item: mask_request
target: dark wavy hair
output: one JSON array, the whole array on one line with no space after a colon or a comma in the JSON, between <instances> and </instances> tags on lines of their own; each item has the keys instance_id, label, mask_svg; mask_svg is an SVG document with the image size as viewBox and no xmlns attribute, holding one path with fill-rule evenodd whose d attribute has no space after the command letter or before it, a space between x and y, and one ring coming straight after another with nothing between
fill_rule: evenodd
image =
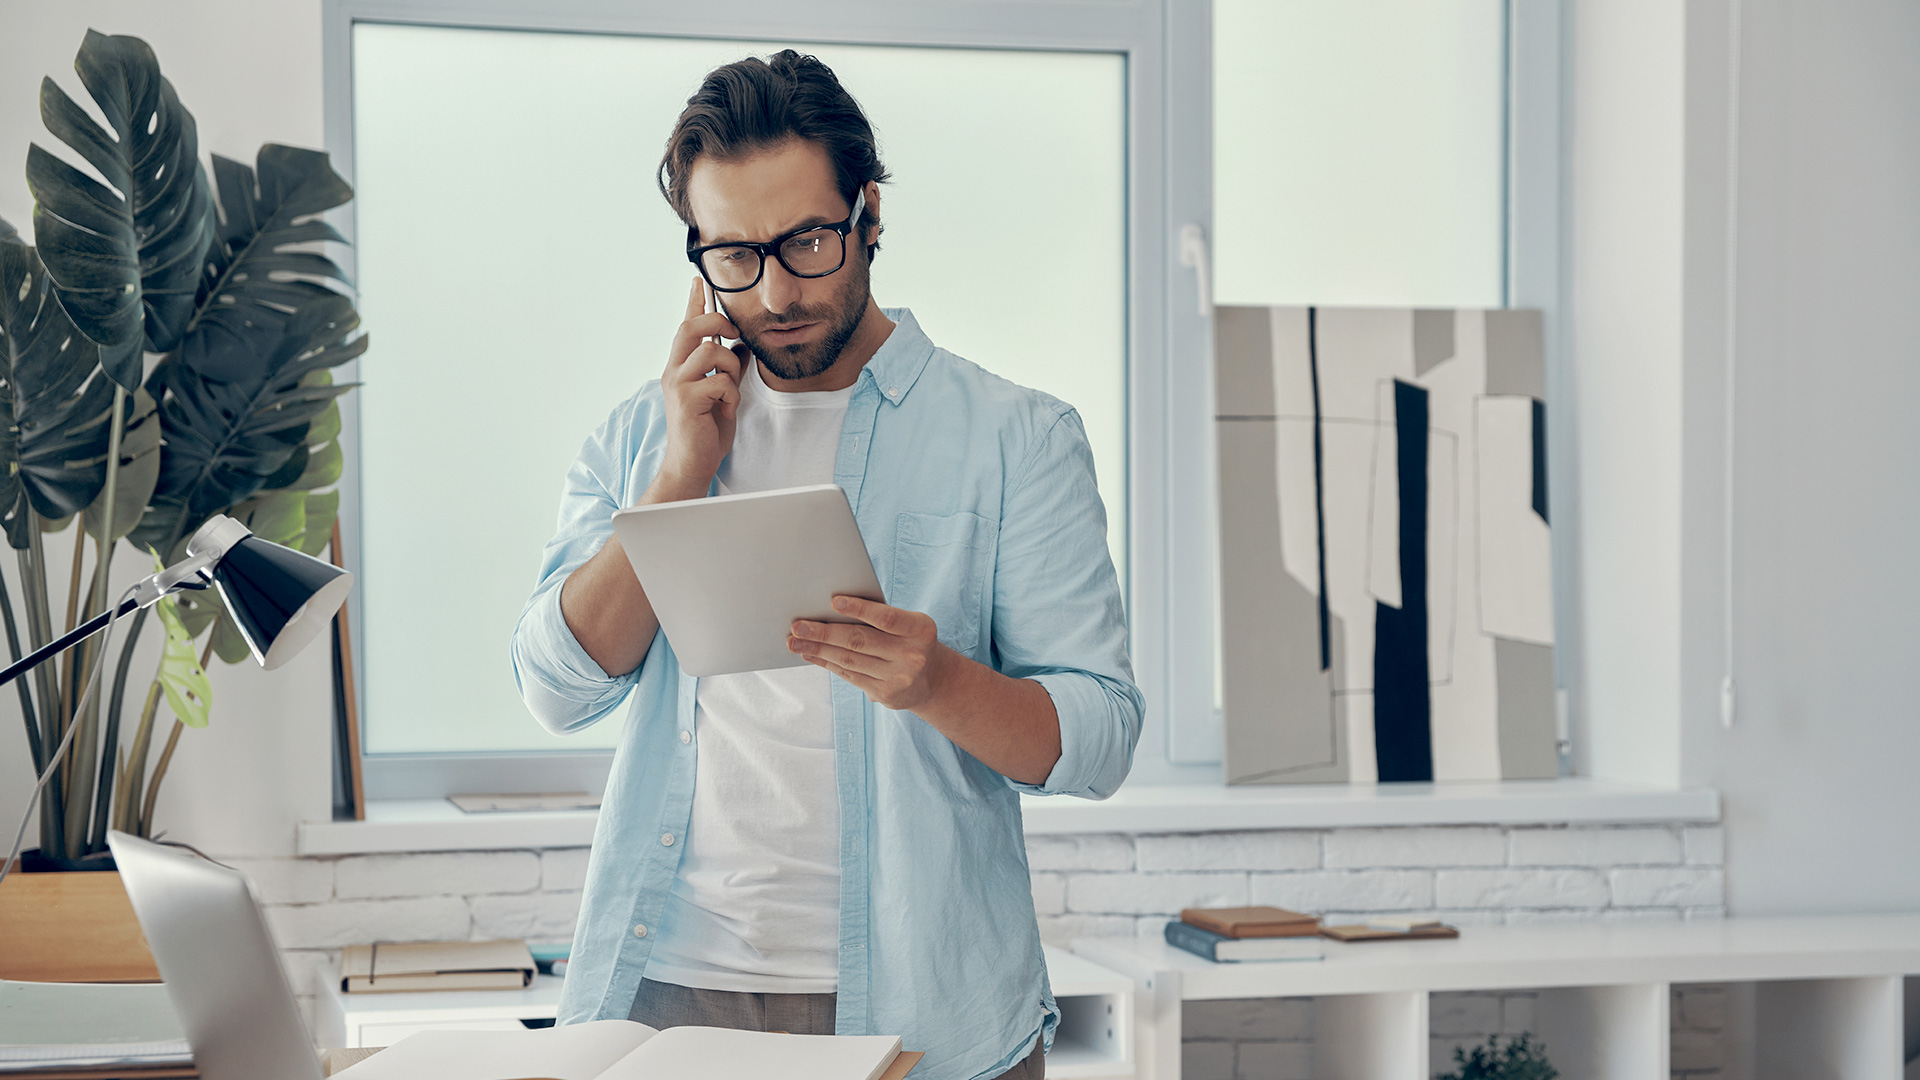
<instances>
[{"instance_id":1,"label":"dark wavy hair","mask_svg":"<svg viewBox=\"0 0 1920 1080\"><path fill-rule=\"evenodd\" d=\"M668 139L657 178L660 191L683 222L695 229L685 189L694 163L703 156L736 161L798 137L824 149L835 172L836 185L849 202L868 181L883 183L891 178L879 157L874 133L862 109L825 64L813 56L786 49L767 58L749 57L712 70L688 101ZM858 224L863 231L877 223L877 212L869 205ZM879 247L878 242L867 247L870 260Z\"/></svg>"}]
</instances>

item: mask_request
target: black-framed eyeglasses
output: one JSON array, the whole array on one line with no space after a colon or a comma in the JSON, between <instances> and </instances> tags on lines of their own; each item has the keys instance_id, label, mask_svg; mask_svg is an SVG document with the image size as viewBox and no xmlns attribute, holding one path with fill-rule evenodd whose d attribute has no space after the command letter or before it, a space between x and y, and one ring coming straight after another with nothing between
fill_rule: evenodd
<instances>
[{"instance_id":1,"label":"black-framed eyeglasses","mask_svg":"<svg viewBox=\"0 0 1920 1080\"><path fill-rule=\"evenodd\" d=\"M756 286L764 273L765 259L771 254L788 272L799 278L820 278L836 273L845 263L846 237L856 228L864 207L864 191L857 192L851 215L842 223L809 226L793 231L765 243L733 242L695 247L697 228L689 227L687 255L715 291L727 293L743 292Z\"/></svg>"}]
</instances>

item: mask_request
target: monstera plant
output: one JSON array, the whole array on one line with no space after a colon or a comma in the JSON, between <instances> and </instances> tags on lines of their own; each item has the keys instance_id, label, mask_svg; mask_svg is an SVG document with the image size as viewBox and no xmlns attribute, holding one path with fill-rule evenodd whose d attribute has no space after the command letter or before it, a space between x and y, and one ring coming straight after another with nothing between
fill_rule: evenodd
<instances>
[{"instance_id":1,"label":"monstera plant","mask_svg":"<svg viewBox=\"0 0 1920 1080\"><path fill-rule=\"evenodd\" d=\"M327 545L337 509L341 457L335 369L367 348L343 270L323 250L345 239L321 218L353 196L324 153L273 144L261 147L253 167L212 154L212 179L200 161L195 124L143 40L88 32L74 63L81 83L107 124L104 128L49 78L40 85L40 110L48 131L94 174L36 144L26 154L35 247L0 220L0 521L18 562L18 598L0 581L0 619L14 660L111 605L109 571L119 551L139 570L176 559L197 527L217 513L234 516L264 537L317 555ZM38 866L76 868L103 861L108 828L151 835L156 794L184 727L205 725L212 703L205 666L213 654L232 664L248 650L214 592L155 605L167 639L136 718L122 724L145 609L104 645L98 636L15 683L35 770L41 774L71 727L74 743L41 796ZM109 693L83 694L100 648L116 648ZM71 565L50 566L43 538L73 528ZM157 761L150 758L163 703L173 722ZM56 621L51 583L64 578L64 617Z\"/></svg>"}]
</instances>

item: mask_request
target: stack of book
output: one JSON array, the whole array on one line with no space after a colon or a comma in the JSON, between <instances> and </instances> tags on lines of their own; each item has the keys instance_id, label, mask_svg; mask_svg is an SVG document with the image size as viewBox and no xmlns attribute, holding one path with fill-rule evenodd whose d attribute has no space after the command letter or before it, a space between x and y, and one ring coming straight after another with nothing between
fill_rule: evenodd
<instances>
[{"instance_id":1,"label":"stack of book","mask_svg":"<svg viewBox=\"0 0 1920 1080\"><path fill-rule=\"evenodd\" d=\"M1318 960L1325 954L1318 917L1269 906L1182 910L1181 919L1167 923L1164 934L1168 944L1215 962Z\"/></svg>"}]
</instances>

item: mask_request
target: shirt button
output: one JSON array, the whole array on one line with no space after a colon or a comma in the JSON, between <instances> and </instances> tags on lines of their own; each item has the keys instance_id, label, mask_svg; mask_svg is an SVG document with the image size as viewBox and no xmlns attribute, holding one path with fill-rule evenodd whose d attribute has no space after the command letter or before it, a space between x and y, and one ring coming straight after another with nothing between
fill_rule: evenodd
<instances>
[{"instance_id":1,"label":"shirt button","mask_svg":"<svg viewBox=\"0 0 1920 1080\"><path fill-rule=\"evenodd\" d=\"M648 927L644 924L638 924L633 928L634 935L638 938L645 938L648 932Z\"/></svg>"},{"instance_id":2,"label":"shirt button","mask_svg":"<svg viewBox=\"0 0 1920 1080\"><path fill-rule=\"evenodd\" d=\"M686 730L682 730L679 734L680 741L684 744L690 744L691 740L691 736L690 732Z\"/></svg>"},{"instance_id":3,"label":"shirt button","mask_svg":"<svg viewBox=\"0 0 1920 1080\"><path fill-rule=\"evenodd\" d=\"M667 833L662 835L661 842L664 846L672 846L675 841L674 835L670 833Z\"/></svg>"},{"instance_id":4,"label":"shirt button","mask_svg":"<svg viewBox=\"0 0 1920 1080\"><path fill-rule=\"evenodd\" d=\"M891 398L897 398L899 395L899 391L897 387L891 386L887 390L887 395Z\"/></svg>"}]
</instances>

